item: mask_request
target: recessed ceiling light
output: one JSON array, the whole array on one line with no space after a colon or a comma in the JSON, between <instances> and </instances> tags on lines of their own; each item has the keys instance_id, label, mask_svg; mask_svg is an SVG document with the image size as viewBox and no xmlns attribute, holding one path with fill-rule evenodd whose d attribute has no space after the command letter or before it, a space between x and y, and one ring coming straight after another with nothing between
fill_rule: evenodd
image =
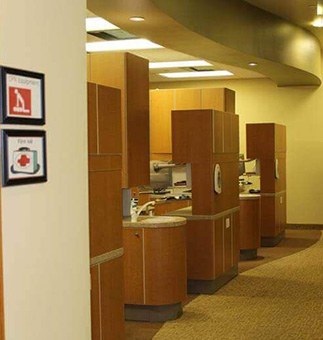
<instances>
[{"instance_id":1,"label":"recessed ceiling light","mask_svg":"<svg viewBox=\"0 0 323 340\"><path fill-rule=\"evenodd\" d=\"M163 46L158 45L148 40L144 39L128 39L124 40L104 41L96 42L92 42L86 43L86 51L89 52L112 51L138 50L147 49L152 49L163 48Z\"/></svg>"},{"instance_id":2,"label":"recessed ceiling light","mask_svg":"<svg viewBox=\"0 0 323 340\"><path fill-rule=\"evenodd\" d=\"M129 20L138 22L143 21L145 21L145 18L141 16L132 16L134 17L130 17Z\"/></svg>"},{"instance_id":3,"label":"recessed ceiling light","mask_svg":"<svg viewBox=\"0 0 323 340\"><path fill-rule=\"evenodd\" d=\"M152 69L169 68L184 67L188 67L207 66L211 66L211 64L203 60L192 60L188 61L181 61L161 62L150 62L149 64L149 68Z\"/></svg>"},{"instance_id":4,"label":"recessed ceiling light","mask_svg":"<svg viewBox=\"0 0 323 340\"><path fill-rule=\"evenodd\" d=\"M314 21L312 24L312 26L317 27L323 27L323 16L318 16Z\"/></svg>"},{"instance_id":5,"label":"recessed ceiling light","mask_svg":"<svg viewBox=\"0 0 323 340\"><path fill-rule=\"evenodd\" d=\"M248 65L252 67L254 67L258 65L258 64L254 62L250 62Z\"/></svg>"},{"instance_id":6,"label":"recessed ceiling light","mask_svg":"<svg viewBox=\"0 0 323 340\"><path fill-rule=\"evenodd\" d=\"M102 31L118 29L120 28L112 24L106 20L100 17L89 17L91 18L86 18L86 31L89 32Z\"/></svg>"},{"instance_id":7,"label":"recessed ceiling light","mask_svg":"<svg viewBox=\"0 0 323 340\"><path fill-rule=\"evenodd\" d=\"M216 70L214 71L203 71L189 72L185 72L165 73L160 73L161 76L169 78L190 78L209 77L214 77L231 76L234 74L233 73L226 70Z\"/></svg>"}]
</instances>

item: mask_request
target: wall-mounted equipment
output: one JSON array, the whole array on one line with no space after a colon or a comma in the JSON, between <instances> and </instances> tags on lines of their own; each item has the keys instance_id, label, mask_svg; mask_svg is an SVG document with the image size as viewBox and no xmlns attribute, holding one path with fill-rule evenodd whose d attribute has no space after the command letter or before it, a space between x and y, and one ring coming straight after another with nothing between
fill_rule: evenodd
<instances>
[{"instance_id":1,"label":"wall-mounted equipment","mask_svg":"<svg viewBox=\"0 0 323 340\"><path fill-rule=\"evenodd\" d=\"M222 184L221 169L219 164L216 164L214 168L214 190L217 194L221 194L222 190Z\"/></svg>"},{"instance_id":2,"label":"wall-mounted equipment","mask_svg":"<svg viewBox=\"0 0 323 340\"><path fill-rule=\"evenodd\" d=\"M279 179L279 162L277 158L275 160L275 179Z\"/></svg>"}]
</instances>

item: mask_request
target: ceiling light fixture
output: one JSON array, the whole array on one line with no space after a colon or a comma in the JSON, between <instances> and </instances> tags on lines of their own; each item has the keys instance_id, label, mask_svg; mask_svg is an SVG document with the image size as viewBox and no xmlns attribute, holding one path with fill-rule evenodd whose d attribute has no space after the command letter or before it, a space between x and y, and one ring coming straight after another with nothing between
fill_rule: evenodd
<instances>
[{"instance_id":1,"label":"ceiling light fixture","mask_svg":"<svg viewBox=\"0 0 323 340\"><path fill-rule=\"evenodd\" d=\"M323 27L323 16L317 16L317 18L313 21L312 26L317 27Z\"/></svg>"},{"instance_id":2,"label":"ceiling light fixture","mask_svg":"<svg viewBox=\"0 0 323 340\"><path fill-rule=\"evenodd\" d=\"M317 15L323 15L323 0L317 0Z\"/></svg>"},{"instance_id":3,"label":"ceiling light fixture","mask_svg":"<svg viewBox=\"0 0 323 340\"><path fill-rule=\"evenodd\" d=\"M250 62L248 65L252 67L254 67L258 65L256 62Z\"/></svg>"},{"instance_id":4,"label":"ceiling light fixture","mask_svg":"<svg viewBox=\"0 0 323 340\"><path fill-rule=\"evenodd\" d=\"M185 72L165 73L159 73L159 75L169 78L191 78L210 77L217 77L230 76L235 75L231 72L226 70L216 70L214 71L205 71L189 72Z\"/></svg>"},{"instance_id":5,"label":"ceiling light fixture","mask_svg":"<svg viewBox=\"0 0 323 340\"><path fill-rule=\"evenodd\" d=\"M144 39L128 39L124 40L104 41L96 42L92 42L86 43L86 51L89 52L112 51L138 50L147 49L152 49L163 48L163 46L158 45L148 40Z\"/></svg>"},{"instance_id":6,"label":"ceiling light fixture","mask_svg":"<svg viewBox=\"0 0 323 340\"><path fill-rule=\"evenodd\" d=\"M141 16L133 16L129 18L129 20L137 22L140 22L145 21L145 18Z\"/></svg>"},{"instance_id":7,"label":"ceiling light fixture","mask_svg":"<svg viewBox=\"0 0 323 340\"><path fill-rule=\"evenodd\" d=\"M152 69L170 68L183 67L192 67L205 66L209 66L213 65L203 60L191 60L189 61L181 61L161 62L150 62L149 64L149 68Z\"/></svg>"},{"instance_id":8,"label":"ceiling light fixture","mask_svg":"<svg viewBox=\"0 0 323 340\"><path fill-rule=\"evenodd\" d=\"M110 30L118 29L120 28L112 24L106 20L100 17L89 17L91 18L86 18L86 31L89 32L94 32Z\"/></svg>"}]
</instances>

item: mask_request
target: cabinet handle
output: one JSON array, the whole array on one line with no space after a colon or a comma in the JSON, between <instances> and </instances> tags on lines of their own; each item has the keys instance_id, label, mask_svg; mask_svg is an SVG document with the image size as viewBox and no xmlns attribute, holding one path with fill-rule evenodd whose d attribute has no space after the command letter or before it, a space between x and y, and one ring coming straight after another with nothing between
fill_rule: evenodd
<instances>
[{"instance_id":1,"label":"cabinet handle","mask_svg":"<svg viewBox=\"0 0 323 340\"><path fill-rule=\"evenodd\" d=\"M136 233L134 234L137 238L138 237L140 236L138 232L134 232Z\"/></svg>"}]
</instances>

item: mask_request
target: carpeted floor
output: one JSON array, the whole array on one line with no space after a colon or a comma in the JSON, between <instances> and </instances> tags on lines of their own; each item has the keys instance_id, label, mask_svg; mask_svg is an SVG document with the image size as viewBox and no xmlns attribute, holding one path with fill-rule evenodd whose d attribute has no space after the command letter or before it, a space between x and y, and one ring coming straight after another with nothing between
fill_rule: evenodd
<instances>
[{"instance_id":1,"label":"carpeted floor","mask_svg":"<svg viewBox=\"0 0 323 340\"><path fill-rule=\"evenodd\" d=\"M323 339L323 237L319 241L309 248L300 252L274 261L244 272L214 295L209 296L201 295L185 306L183 316L178 320L166 323L153 339L189 340L226 339L253 340L276 339L290 340L295 339Z\"/></svg>"}]
</instances>

